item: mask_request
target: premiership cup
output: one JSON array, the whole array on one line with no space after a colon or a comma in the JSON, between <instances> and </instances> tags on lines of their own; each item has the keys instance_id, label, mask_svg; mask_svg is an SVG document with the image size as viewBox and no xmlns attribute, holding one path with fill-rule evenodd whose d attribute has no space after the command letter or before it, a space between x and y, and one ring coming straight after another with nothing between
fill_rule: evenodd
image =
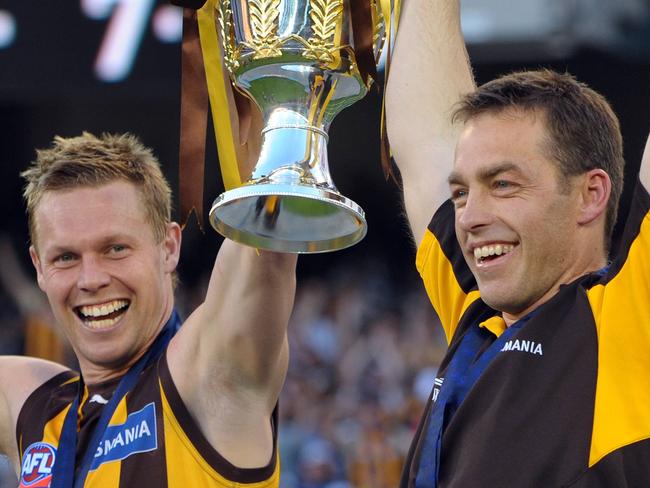
<instances>
[{"instance_id":1,"label":"premiership cup","mask_svg":"<svg viewBox=\"0 0 650 488\"><path fill-rule=\"evenodd\" d=\"M210 210L210 221L214 228L228 238L256 248L295 253L312 253L332 251L348 247L360 241L366 234L367 226L362 208L338 191L329 173L327 152L328 128L337 114L360 99L367 93L371 80L364 81L356 62L349 1L357 2L362 0L221 0L216 4L215 19L224 55L224 62L234 86L253 100L261 111L264 122L260 155L251 175L242 186L225 192L216 199ZM368 0L371 6L375 60L379 60L385 27L379 0Z\"/></svg>"}]
</instances>

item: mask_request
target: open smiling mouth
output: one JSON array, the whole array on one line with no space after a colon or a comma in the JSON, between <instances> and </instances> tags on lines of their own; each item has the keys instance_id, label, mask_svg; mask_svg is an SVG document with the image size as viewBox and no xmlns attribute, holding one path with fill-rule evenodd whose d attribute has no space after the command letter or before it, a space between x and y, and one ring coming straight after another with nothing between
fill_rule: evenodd
<instances>
[{"instance_id":1,"label":"open smiling mouth","mask_svg":"<svg viewBox=\"0 0 650 488\"><path fill-rule=\"evenodd\" d=\"M125 300L115 300L99 305L88 305L76 307L75 311L78 316L84 323L88 327L92 329L105 329L114 326L129 307L131 301Z\"/></svg>"},{"instance_id":2,"label":"open smiling mouth","mask_svg":"<svg viewBox=\"0 0 650 488\"><path fill-rule=\"evenodd\" d=\"M510 253L514 249L515 245L497 244L495 245L488 245L475 248L473 252L477 264L482 264L493 260L503 255Z\"/></svg>"}]
</instances>

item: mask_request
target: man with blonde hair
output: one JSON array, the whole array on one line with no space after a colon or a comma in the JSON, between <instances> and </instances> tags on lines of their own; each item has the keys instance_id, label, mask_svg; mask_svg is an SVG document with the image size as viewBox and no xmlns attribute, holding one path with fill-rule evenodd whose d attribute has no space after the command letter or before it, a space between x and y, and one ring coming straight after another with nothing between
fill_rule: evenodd
<instances>
[{"instance_id":1,"label":"man with blonde hair","mask_svg":"<svg viewBox=\"0 0 650 488\"><path fill-rule=\"evenodd\" d=\"M646 147L627 223L618 249L609 249L623 182L623 151L618 121L605 98L569 75L542 70L513 73L475 87L460 29L459 0L409 0L405 3L387 94L387 127L393 153L402 177L407 215L418 246L416 263L433 306L439 316L449 344L404 468L401 487L601 487L650 486L650 194L650 140Z\"/></svg>"},{"instance_id":2,"label":"man with blonde hair","mask_svg":"<svg viewBox=\"0 0 650 488\"><path fill-rule=\"evenodd\" d=\"M0 357L0 452L7 454L20 474L20 486L92 487L278 486L276 403L286 373L288 357L286 329L295 290L295 256L256 251L225 240L218 254L204 301L182 324L174 309L174 284L181 243L181 228L171 220L171 191L152 152L131 135L84 135L70 139L57 137L50 148L38 151L36 161L24 172L32 258L40 288L45 292L56 318L71 343L79 363L80 375L58 364L25 357Z\"/></svg>"}]
</instances>

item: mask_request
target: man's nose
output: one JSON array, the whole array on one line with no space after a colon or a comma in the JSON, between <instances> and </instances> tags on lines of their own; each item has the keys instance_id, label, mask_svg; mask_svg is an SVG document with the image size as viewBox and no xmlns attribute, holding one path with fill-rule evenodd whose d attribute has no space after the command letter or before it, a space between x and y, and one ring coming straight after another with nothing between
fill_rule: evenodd
<instances>
[{"instance_id":1,"label":"man's nose","mask_svg":"<svg viewBox=\"0 0 650 488\"><path fill-rule=\"evenodd\" d=\"M475 231L489 224L492 218L491 206L489 201L480 192L469 192L464 206L457 210L456 218L460 229L466 232L470 232Z\"/></svg>"},{"instance_id":2,"label":"man's nose","mask_svg":"<svg viewBox=\"0 0 650 488\"><path fill-rule=\"evenodd\" d=\"M110 283L110 274L106 271L97 257L83 256L78 280L78 288L84 291L94 292L106 286Z\"/></svg>"}]
</instances>

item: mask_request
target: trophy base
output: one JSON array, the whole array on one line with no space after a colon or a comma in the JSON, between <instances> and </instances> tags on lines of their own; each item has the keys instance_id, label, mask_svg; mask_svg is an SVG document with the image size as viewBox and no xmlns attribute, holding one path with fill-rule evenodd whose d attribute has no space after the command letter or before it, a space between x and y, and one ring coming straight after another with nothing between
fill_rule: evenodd
<instances>
[{"instance_id":1,"label":"trophy base","mask_svg":"<svg viewBox=\"0 0 650 488\"><path fill-rule=\"evenodd\" d=\"M223 193L214 202L209 214L211 224L219 233L232 240L252 247L274 251L292 253L320 253L343 249L354 245L366 235L367 227L363 210L356 203L333 190L301 185L275 184L246 185Z\"/></svg>"}]
</instances>

